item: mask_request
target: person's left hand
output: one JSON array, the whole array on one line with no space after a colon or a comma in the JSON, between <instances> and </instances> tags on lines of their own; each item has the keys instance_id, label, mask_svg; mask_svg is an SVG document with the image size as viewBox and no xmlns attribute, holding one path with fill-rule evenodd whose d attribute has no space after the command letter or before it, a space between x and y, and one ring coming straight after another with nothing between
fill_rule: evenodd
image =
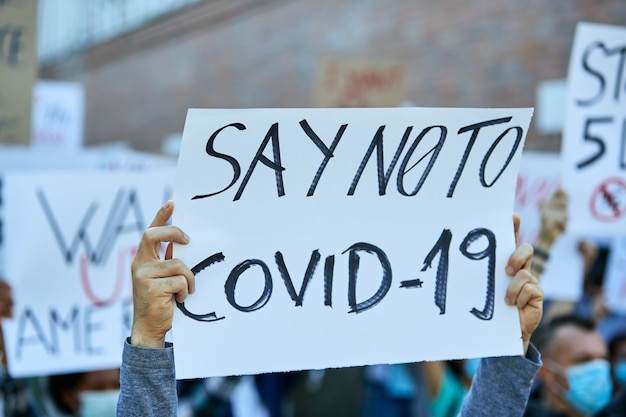
<instances>
[{"instance_id":1,"label":"person's left hand","mask_svg":"<svg viewBox=\"0 0 626 417\"><path fill-rule=\"evenodd\" d=\"M513 278L506 291L505 302L510 306L516 305L518 309L520 317L520 322L524 351L526 354L530 342L530 338L532 334L538 326L542 318L544 294L538 280L530 271L530 267L533 254L533 249L530 244L524 243L518 247L510 257L506 266L506 273ZM514 226L516 245L520 222L519 218L516 214L514 217Z\"/></svg>"}]
</instances>

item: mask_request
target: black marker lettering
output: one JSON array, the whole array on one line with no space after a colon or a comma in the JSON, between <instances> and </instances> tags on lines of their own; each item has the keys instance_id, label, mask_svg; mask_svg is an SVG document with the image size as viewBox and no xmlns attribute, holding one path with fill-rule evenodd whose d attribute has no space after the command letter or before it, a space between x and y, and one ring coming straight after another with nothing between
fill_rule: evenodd
<instances>
[{"instance_id":1,"label":"black marker lettering","mask_svg":"<svg viewBox=\"0 0 626 417\"><path fill-rule=\"evenodd\" d=\"M27 307L20 316L18 321L16 347L16 359L20 360L22 355L23 348L28 345L41 345L47 353L54 354L57 349L52 343L48 341L42 327L33 312ZM26 336L26 331L29 323L35 331L35 336Z\"/></svg>"},{"instance_id":2,"label":"black marker lettering","mask_svg":"<svg viewBox=\"0 0 626 417\"><path fill-rule=\"evenodd\" d=\"M325 298L324 305L332 307L332 294L333 280L335 259L335 255L331 255L326 258L325 262L324 277L324 294Z\"/></svg>"},{"instance_id":3,"label":"black marker lettering","mask_svg":"<svg viewBox=\"0 0 626 417\"><path fill-rule=\"evenodd\" d=\"M274 123L268 131L253 160L250 165L248 170L235 196L233 201L239 200L252 174L258 161L275 171L276 184L279 197L285 195L282 173L285 169L285 168L281 166L281 159L279 143L278 127L278 123ZM272 141L273 155L274 161L270 160L262 154L270 140Z\"/></svg>"},{"instance_id":4,"label":"black marker lettering","mask_svg":"<svg viewBox=\"0 0 626 417\"><path fill-rule=\"evenodd\" d=\"M472 308L471 313L480 319L485 320L490 320L493 316L494 310L495 288L495 278L494 274L495 270L496 254L496 239L494 234L490 230L483 228L478 228L469 232L461 244L460 249L463 255L472 260L480 260L488 257L487 278L487 287L485 304L482 310ZM474 253L468 251L470 244L482 236L486 237L488 241L487 247L482 251Z\"/></svg>"},{"instance_id":5,"label":"black marker lettering","mask_svg":"<svg viewBox=\"0 0 626 417\"><path fill-rule=\"evenodd\" d=\"M198 321L207 322L211 322L221 320L225 318L224 316L218 318L215 312L213 312L206 314L196 314L192 313L188 310L183 301L182 303L176 302L178 309L186 316L194 320ZM203 270L212 264L224 261L225 256L220 252L206 258L191 269L191 272L196 276Z\"/></svg>"},{"instance_id":6,"label":"black marker lettering","mask_svg":"<svg viewBox=\"0 0 626 417\"><path fill-rule=\"evenodd\" d=\"M447 134L447 128L444 126L431 126L424 129L418 136L412 144L400 165L397 177L397 188L400 194L407 196L413 196L418 193L429 174L436 161L445 141ZM407 168L409 162L411 157L425 135L433 128L438 128L441 130L439 140L437 144L427 152L415 163L411 167ZM404 176L421 162L425 158L432 153L432 154L427 166L412 192L407 193L404 187Z\"/></svg>"},{"instance_id":7,"label":"black marker lettering","mask_svg":"<svg viewBox=\"0 0 626 417\"><path fill-rule=\"evenodd\" d=\"M285 284L287 290L292 300L296 302L295 306L302 306L306 289L318 264L321 257L318 250L314 250L311 255L309 263L303 279L302 284L298 293L296 293L294 285L284 261L282 253L278 250L275 254L275 259L278 269Z\"/></svg>"},{"instance_id":8,"label":"black marker lettering","mask_svg":"<svg viewBox=\"0 0 626 417\"><path fill-rule=\"evenodd\" d=\"M250 260L246 260L237 265L231 272L228 277L225 284L225 290L227 301L236 309L243 312L251 312L261 308L269 301L273 287L271 274L268 267L263 261L256 259L252 259ZM263 271L265 280L264 290L259 299L249 306L240 306L235 300L235 291L238 280L242 273L243 273L253 265L257 265L261 267Z\"/></svg>"},{"instance_id":9,"label":"black marker lettering","mask_svg":"<svg viewBox=\"0 0 626 417\"><path fill-rule=\"evenodd\" d=\"M439 306L440 314L445 314L446 309L447 287L449 256L449 250L452 237L452 232L448 229L444 229L441 234L438 240L431 250L424 259L424 264L421 271L425 271L430 268L434 257L439 253L439 261L436 274L436 284L434 300L437 307Z\"/></svg>"},{"instance_id":10,"label":"black marker lettering","mask_svg":"<svg viewBox=\"0 0 626 417\"><path fill-rule=\"evenodd\" d=\"M580 169L584 168L592 164L605 154L606 148L604 141L601 137L596 136L592 136L590 132L591 125L597 123L613 123L613 117L597 117L593 118L585 119L584 135L583 137L584 141L589 142L595 143L597 146L597 152L585 160L577 164L576 167Z\"/></svg>"},{"instance_id":11,"label":"black marker lettering","mask_svg":"<svg viewBox=\"0 0 626 417\"><path fill-rule=\"evenodd\" d=\"M482 161L479 172L480 181L483 187L492 187L506 169L511 161L521 142L523 135L523 129L520 127L511 127L503 132L490 147ZM487 183L485 176L485 169L491 155L499 143L512 129L516 129L517 135L514 144L504 164L499 172L491 182L492 183Z\"/></svg>"},{"instance_id":12,"label":"black marker lettering","mask_svg":"<svg viewBox=\"0 0 626 417\"><path fill-rule=\"evenodd\" d=\"M232 123L221 128L214 132L207 141L206 148L206 153L210 156L225 160L227 162L231 165L233 172L233 176L231 182L226 187L219 191L207 194L194 196L192 199L201 199L219 194L229 189L239 179L241 171L240 165L236 159L229 155L217 152L214 148L214 143L217 136L222 130L228 127L234 127L241 131L246 129L246 126L240 123Z\"/></svg>"},{"instance_id":13,"label":"black marker lettering","mask_svg":"<svg viewBox=\"0 0 626 417\"><path fill-rule=\"evenodd\" d=\"M399 145L385 174L384 169L384 151L383 132L386 126L384 125L379 127L366 152L358 168L347 195L354 195L355 190L362 174L375 149L377 152L377 168L379 195L385 195L388 182L394 168L413 128L412 126L407 127Z\"/></svg>"},{"instance_id":14,"label":"black marker lettering","mask_svg":"<svg viewBox=\"0 0 626 417\"><path fill-rule=\"evenodd\" d=\"M469 140L461 161L449 189L447 196L449 198L453 197L454 191L463 171L472 148L478 136L480 129L484 127L505 123L508 123L513 117L505 117L507 118L494 119L466 126L459 129L458 134L464 133L468 131L472 131L472 134Z\"/></svg>"},{"instance_id":15,"label":"black marker lettering","mask_svg":"<svg viewBox=\"0 0 626 417\"><path fill-rule=\"evenodd\" d=\"M348 301L350 308L350 313L354 312L359 313L368 309L374 306L381 301L391 287L392 279L392 272L391 265L387 256L381 249L371 244L361 242L353 245L343 253L349 252L349 274ZM363 251L370 254L375 254L378 258L383 270L381 284L375 294L371 297L363 302L357 303L356 296L356 287L360 261L359 252Z\"/></svg>"},{"instance_id":16,"label":"black marker lettering","mask_svg":"<svg viewBox=\"0 0 626 417\"><path fill-rule=\"evenodd\" d=\"M317 171L307 193L307 196L313 196L318 183L330 159L334 156L334 152L344 132L348 125L346 124L341 125L329 149L312 129L306 120L303 120L299 123L304 131L320 150L323 154L324 158Z\"/></svg>"}]
</instances>

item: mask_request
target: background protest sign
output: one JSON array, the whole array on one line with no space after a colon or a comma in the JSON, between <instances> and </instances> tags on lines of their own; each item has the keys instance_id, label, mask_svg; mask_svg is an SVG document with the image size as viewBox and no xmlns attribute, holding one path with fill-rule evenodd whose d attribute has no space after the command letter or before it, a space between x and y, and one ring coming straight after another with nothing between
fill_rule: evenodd
<instances>
[{"instance_id":1,"label":"background protest sign","mask_svg":"<svg viewBox=\"0 0 626 417\"><path fill-rule=\"evenodd\" d=\"M142 173L73 170L65 172L8 173L4 175L3 191L4 211L5 277L12 286L14 299L13 318L2 321L9 372L15 377L72 372L120 366L123 341L129 334L132 317L130 265L142 234L157 210L170 195L174 172L174 168Z\"/></svg>"},{"instance_id":2,"label":"background protest sign","mask_svg":"<svg viewBox=\"0 0 626 417\"><path fill-rule=\"evenodd\" d=\"M626 70L624 63L624 51L626 47L626 28L586 23L578 23L569 65L567 109L562 148L563 162L563 181L565 189L570 194L570 232L577 234L609 235L622 234L626 229L626 92L624 85Z\"/></svg>"},{"instance_id":3,"label":"background protest sign","mask_svg":"<svg viewBox=\"0 0 626 417\"><path fill-rule=\"evenodd\" d=\"M314 106L319 107L396 107L404 101L404 68L402 64L391 62L372 62L329 60L321 64L314 93Z\"/></svg>"},{"instance_id":4,"label":"background protest sign","mask_svg":"<svg viewBox=\"0 0 626 417\"><path fill-rule=\"evenodd\" d=\"M35 83L33 91L32 131L31 145L70 151L77 151L83 146L84 102L84 90L82 84L74 82L45 80L39 80Z\"/></svg>"},{"instance_id":5,"label":"background protest sign","mask_svg":"<svg viewBox=\"0 0 626 417\"><path fill-rule=\"evenodd\" d=\"M2 31L0 54L0 115L0 143L16 143L27 144L30 140L30 124L32 96L32 88L37 69L36 47L37 43L37 0L22 0L18 1L0 1L0 27Z\"/></svg>"},{"instance_id":6,"label":"background protest sign","mask_svg":"<svg viewBox=\"0 0 626 417\"><path fill-rule=\"evenodd\" d=\"M504 304L504 293L510 280L503 268L514 247L512 213L517 170L532 109L486 109L390 108L386 109L308 109L188 110L174 188L174 223L191 237L188 245L176 245L174 254L196 273L196 290L175 312L173 332L177 378L186 378L471 357L521 354L518 310Z\"/></svg>"},{"instance_id":7,"label":"background protest sign","mask_svg":"<svg viewBox=\"0 0 626 417\"><path fill-rule=\"evenodd\" d=\"M560 185L560 155L556 153L529 151L524 151L522 155L517 182L515 202L515 212L520 215L521 221L519 241L532 244L536 243L541 227L541 208L544 201L552 196ZM583 269L582 260L577 248L579 239L566 231L557 240L550 251L550 256L541 277L541 283L546 299L559 300L578 300L582 294Z\"/></svg>"},{"instance_id":8,"label":"background protest sign","mask_svg":"<svg viewBox=\"0 0 626 417\"><path fill-rule=\"evenodd\" d=\"M558 153L530 151L525 150L522 155L517 180L514 208L515 212L520 215L521 223L519 237L520 242L527 242L532 244L537 240L541 227L541 205L556 191L560 184L560 157Z\"/></svg>"}]
</instances>

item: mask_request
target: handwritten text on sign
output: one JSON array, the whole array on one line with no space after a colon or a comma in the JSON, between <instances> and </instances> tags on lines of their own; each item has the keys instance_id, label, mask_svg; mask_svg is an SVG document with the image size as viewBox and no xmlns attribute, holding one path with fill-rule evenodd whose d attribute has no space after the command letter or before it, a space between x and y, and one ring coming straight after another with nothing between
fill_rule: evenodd
<instances>
[{"instance_id":1,"label":"handwritten text on sign","mask_svg":"<svg viewBox=\"0 0 626 417\"><path fill-rule=\"evenodd\" d=\"M174 223L190 235L191 244L174 248L176 253L196 274L196 293L178 306L174 327L177 377L181 378L452 358L487 355L519 354L521 348L517 310L505 306L503 299L508 280L503 273L504 263L514 248L511 218L519 158L532 111L528 109L397 109L317 109L189 110L176 177Z\"/></svg>"},{"instance_id":2,"label":"handwritten text on sign","mask_svg":"<svg viewBox=\"0 0 626 417\"><path fill-rule=\"evenodd\" d=\"M569 65L567 110L563 146L564 170L563 178L564 186L570 195L570 221L568 227L572 233L614 234L626 230L626 70L626 28L586 23L579 23L577 29Z\"/></svg>"},{"instance_id":3,"label":"handwritten text on sign","mask_svg":"<svg viewBox=\"0 0 626 417\"><path fill-rule=\"evenodd\" d=\"M3 321L3 326L9 371L15 377L52 374L119 367L123 341L129 334L132 321L132 304L130 266L140 239L158 207L170 197L174 170L162 168L158 173L113 173L105 171L89 171L9 173L4 176L3 190L5 229L6 278L13 288L14 306L12 319Z\"/></svg>"}]
</instances>

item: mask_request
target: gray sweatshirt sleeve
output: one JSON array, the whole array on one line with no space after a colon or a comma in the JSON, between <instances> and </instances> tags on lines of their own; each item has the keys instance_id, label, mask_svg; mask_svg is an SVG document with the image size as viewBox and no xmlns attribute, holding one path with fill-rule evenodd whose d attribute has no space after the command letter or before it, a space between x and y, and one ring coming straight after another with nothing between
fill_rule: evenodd
<instances>
[{"instance_id":1,"label":"gray sweatshirt sleeve","mask_svg":"<svg viewBox=\"0 0 626 417\"><path fill-rule=\"evenodd\" d=\"M522 416L526 407L534 377L541 366L541 357L536 348L531 343L525 357L517 356L512 356L485 358L481 360L470 390L463 403L459 416L464 417Z\"/></svg>"},{"instance_id":2,"label":"gray sweatshirt sleeve","mask_svg":"<svg viewBox=\"0 0 626 417\"><path fill-rule=\"evenodd\" d=\"M172 344L167 343L164 349L148 349L130 345L128 338L124 344L120 374L120 396L118 402L117 417L148 416L168 417L177 415L177 397L173 350Z\"/></svg>"}]
</instances>

